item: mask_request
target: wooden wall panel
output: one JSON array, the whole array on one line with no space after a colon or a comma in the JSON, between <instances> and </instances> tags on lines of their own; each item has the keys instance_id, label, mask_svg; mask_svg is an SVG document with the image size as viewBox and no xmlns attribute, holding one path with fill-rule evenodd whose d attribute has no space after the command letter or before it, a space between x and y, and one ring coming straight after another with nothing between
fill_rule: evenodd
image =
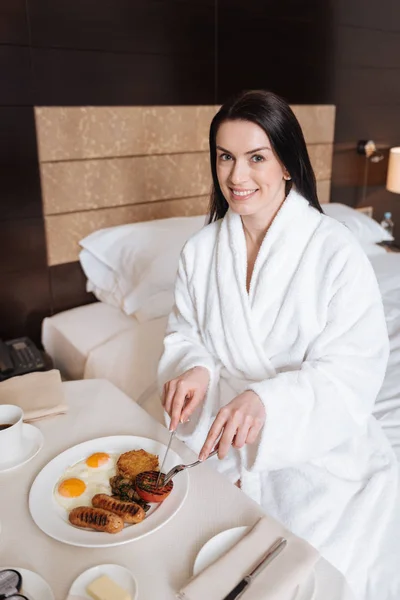
<instances>
[{"instance_id":1,"label":"wooden wall panel","mask_svg":"<svg viewBox=\"0 0 400 600\"><path fill-rule=\"evenodd\" d=\"M0 3L0 44L28 45L29 39L28 26L26 14L26 0L3 0Z\"/></svg>"},{"instance_id":2,"label":"wooden wall panel","mask_svg":"<svg viewBox=\"0 0 400 600\"><path fill-rule=\"evenodd\" d=\"M400 145L400 3L395 0L383 0L379 3L362 0L339 0L334 4L335 26L335 81L333 98L337 106L337 112L332 177L332 200L345 203L355 207L372 205L375 219L381 220L384 212L390 210L393 214L395 224L400 223L400 197L385 190L388 151L390 147ZM373 139L386 159L379 163L368 163L367 186L364 191L366 159L356 154L357 141ZM396 225L395 234L400 242L400 226Z\"/></svg>"},{"instance_id":3,"label":"wooden wall panel","mask_svg":"<svg viewBox=\"0 0 400 600\"><path fill-rule=\"evenodd\" d=\"M40 161L43 163L48 162L116 157L127 157L162 154L208 151L208 131L210 123L218 108L214 106L107 106L101 107L84 106L80 107L39 107L35 109ZM334 118L331 107L325 107L311 112L309 107L300 107L300 117L305 121L307 133L312 143L331 141L334 135L329 128L334 126Z\"/></svg>"},{"instance_id":4,"label":"wooden wall panel","mask_svg":"<svg viewBox=\"0 0 400 600\"><path fill-rule=\"evenodd\" d=\"M43 215L37 148L34 114L32 107L10 107L0 106L0 220L39 217Z\"/></svg>"},{"instance_id":5,"label":"wooden wall panel","mask_svg":"<svg viewBox=\"0 0 400 600\"><path fill-rule=\"evenodd\" d=\"M211 188L211 179L208 153L194 153L126 158L114 158L79 161L48 163L42 165L42 173L43 195L45 214L52 214L159 201L208 194Z\"/></svg>"},{"instance_id":6,"label":"wooden wall panel","mask_svg":"<svg viewBox=\"0 0 400 600\"><path fill-rule=\"evenodd\" d=\"M298 2L288 1L283 3L271 2L263 3L256 0L238 1L218 0L218 34L217 97L219 102L223 102L232 94L242 89L269 89L285 97L290 103L309 104L317 104L330 103L331 77L327 67L332 49L332 24L330 3L318 0Z\"/></svg>"},{"instance_id":7,"label":"wooden wall panel","mask_svg":"<svg viewBox=\"0 0 400 600\"><path fill-rule=\"evenodd\" d=\"M0 106L32 106L33 103L30 58L30 53L29 48L9 45L0 45L0 71L1 75L0 96Z\"/></svg>"},{"instance_id":8,"label":"wooden wall panel","mask_svg":"<svg viewBox=\"0 0 400 600\"><path fill-rule=\"evenodd\" d=\"M339 25L350 25L356 28L375 30L379 30L383 32L400 31L400 27L399 12L400 8L397 0L381 0L377 2L374 0L335 0L332 4L334 13L335 22Z\"/></svg>"},{"instance_id":9,"label":"wooden wall panel","mask_svg":"<svg viewBox=\"0 0 400 600\"><path fill-rule=\"evenodd\" d=\"M340 106L340 111L337 112L335 138L335 142L340 145L343 143L351 144L353 151L355 148L358 140L367 139L372 139L377 143L384 146L398 145L400 140L400 109L399 105L361 105L348 104Z\"/></svg>"},{"instance_id":10,"label":"wooden wall panel","mask_svg":"<svg viewBox=\"0 0 400 600\"><path fill-rule=\"evenodd\" d=\"M212 56L199 57L194 62L190 55L142 54L138 55L97 51L88 51L41 48L32 48L32 58L35 75L35 104L39 106L43 105L70 106L95 105L137 105L210 104L214 103L214 60Z\"/></svg>"},{"instance_id":11,"label":"wooden wall panel","mask_svg":"<svg viewBox=\"0 0 400 600\"><path fill-rule=\"evenodd\" d=\"M376 29L370 29L347 26L339 26L336 31L336 38L335 42L336 50L336 63L339 68L343 66L352 67L379 68L391 69L396 68L400 68L400 54L399 50L400 38L400 24L397 31L387 31Z\"/></svg>"},{"instance_id":12,"label":"wooden wall panel","mask_svg":"<svg viewBox=\"0 0 400 600\"><path fill-rule=\"evenodd\" d=\"M74 262L48 267L49 275L52 306L52 312L56 313L79 306L92 303L97 301L94 295L86 291L86 277L81 267L79 262Z\"/></svg>"},{"instance_id":13,"label":"wooden wall panel","mask_svg":"<svg viewBox=\"0 0 400 600\"><path fill-rule=\"evenodd\" d=\"M29 30L26 11L26 0L3 0L0 4L0 232L0 268L1 278L0 301L0 338L9 338L25 334L30 335L38 340L40 336L40 324L43 317L50 313L50 295L42 205L33 106L33 81L29 43Z\"/></svg>"},{"instance_id":14,"label":"wooden wall panel","mask_svg":"<svg viewBox=\"0 0 400 600\"><path fill-rule=\"evenodd\" d=\"M108 51L115 53L166 54L190 54L193 58L214 54L213 42L216 25L214 15L214 0L160 0L101 0L37 0L29 2L33 46Z\"/></svg>"},{"instance_id":15,"label":"wooden wall panel","mask_svg":"<svg viewBox=\"0 0 400 600\"><path fill-rule=\"evenodd\" d=\"M0 273L9 272L24 271L31 268L47 267L46 246L44 231L44 223L42 218L29 219L25 219L5 220L0 221L0 255L2 259L0 262Z\"/></svg>"},{"instance_id":16,"label":"wooden wall panel","mask_svg":"<svg viewBox=\"0 0 400 600\"><path fill-rule=\"evenodd\" d=\"M400 105L400 68L378 68L356 67L340 67L336 73L336 83L337 87L335 96L337 105L340 106L351 105L353 109L357 106L363 105L372 106L380 106L383 111L385 106ZM400 46L400 35L399 37L399 48ZM373 80L374 84L370 85Z\"/></svg>"},{"instance_id":17,"label":"wooden wall panel","mask_svg":"<svg viewBox=\"0 0 400 600\"><path fill-rule=\"evenodd\" d=\"M49 284L49 268L45 266L40 268L19 270L7 273L2 273L1 278L0 309L0 339L7 339L27 335L40 342L41 325L43 318L51 314L51 300Z\"/></svg>"}]
</instances>

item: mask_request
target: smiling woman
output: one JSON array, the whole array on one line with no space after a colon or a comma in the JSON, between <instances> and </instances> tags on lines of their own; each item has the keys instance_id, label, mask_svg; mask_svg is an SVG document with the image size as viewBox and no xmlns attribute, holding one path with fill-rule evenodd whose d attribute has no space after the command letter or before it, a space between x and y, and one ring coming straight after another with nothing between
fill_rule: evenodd
<instances>
[{"instance_id":1,"label":"smiling woman","mask_svg":"<svg viewBox=\"0 0 400 600\"><path fill-rule=\"evenodd\" d=\"M358 598L394 600L400 597L400 574L393 558L400 553L400 526L394 526L399 498L397 462L390 444L371 413L383 380L388 358L388 340L381 298L372 267L357 241L346 227L323 214L317 197L315 179L301 129L288 104L270 92L246 92L224 104L210 126L210 156L213 181L209 225L188 240L182 252L176 285L175 306L169 320L158 374L168 423L173 431L181 420L177 435L205 459L217 444L219 460L215 466L254 500L297 535L309 541L348 578ZM378 554L382 540L392 549L389 557Z\"/></svg>"}]
</instances>

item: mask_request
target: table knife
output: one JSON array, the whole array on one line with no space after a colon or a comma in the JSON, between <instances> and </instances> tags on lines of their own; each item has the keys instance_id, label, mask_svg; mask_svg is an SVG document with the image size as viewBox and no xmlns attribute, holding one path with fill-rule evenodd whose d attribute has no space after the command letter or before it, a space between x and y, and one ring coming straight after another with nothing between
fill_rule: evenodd
<instances>
[{"instance_id":1,"label":"table knife","mask_svg":"<svg viewBox=\"0 0 400 600\"><path fill-rule=\"evenodd\" d=\"M255 577L280 554L287 544L287 540L284 538L279 538L269 549L254 569L247 575L230 591L228 595L223 598L223 600L236 600L241 597L247 588L252 582Z\"/></svg>"},{"instance_id":2,"label":"table knife","mask_svg":"<svg viewBox=\"0 0 400 600\"><path fill-rule=\"evenodd\" d=\"M160 480L160 479L166 460L171 444L176 432L176 429L171 432L171 433L169 441L163 460L157 479L156 484L156 488L158 488Z\"/></svg>"}]
</instances>

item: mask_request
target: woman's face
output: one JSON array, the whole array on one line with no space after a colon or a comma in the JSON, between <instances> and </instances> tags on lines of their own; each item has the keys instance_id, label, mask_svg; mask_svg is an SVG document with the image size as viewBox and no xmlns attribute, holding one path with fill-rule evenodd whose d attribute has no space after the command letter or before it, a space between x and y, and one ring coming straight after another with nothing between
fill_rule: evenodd
<instances>
[{"instance_id":1,"label":"woman's face","mask_svg":"<svg viewBox=\"0 0 400 600\"><path fill-rule=\"evenodd\" d=\"M257 216L278 209L285 197L285 183L284 176L289 176L275 155L268 137L264 131L257 125L249 121L241 120L224 121L219 127L216 138L217 154L217 176L221 190L231 209L242 216Z\"/></svg>"}]
</instances>

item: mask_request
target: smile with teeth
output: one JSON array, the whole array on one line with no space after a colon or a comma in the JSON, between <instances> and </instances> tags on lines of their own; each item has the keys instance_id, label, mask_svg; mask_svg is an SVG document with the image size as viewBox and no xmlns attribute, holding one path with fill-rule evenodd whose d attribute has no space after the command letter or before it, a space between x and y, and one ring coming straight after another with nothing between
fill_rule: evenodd
<instances>
[{"instance_id":1,"label":"smile with teeth","mask_svg":"<svg viewBox=\"0 0 400 600\"><path fill-rule=\"evenodd\" d=\"M243 190L236 190L231 188L231 192L236 196L243 196L241 197L247 196L257 191L257 189Z\"/></svg>"}]
</instances>

